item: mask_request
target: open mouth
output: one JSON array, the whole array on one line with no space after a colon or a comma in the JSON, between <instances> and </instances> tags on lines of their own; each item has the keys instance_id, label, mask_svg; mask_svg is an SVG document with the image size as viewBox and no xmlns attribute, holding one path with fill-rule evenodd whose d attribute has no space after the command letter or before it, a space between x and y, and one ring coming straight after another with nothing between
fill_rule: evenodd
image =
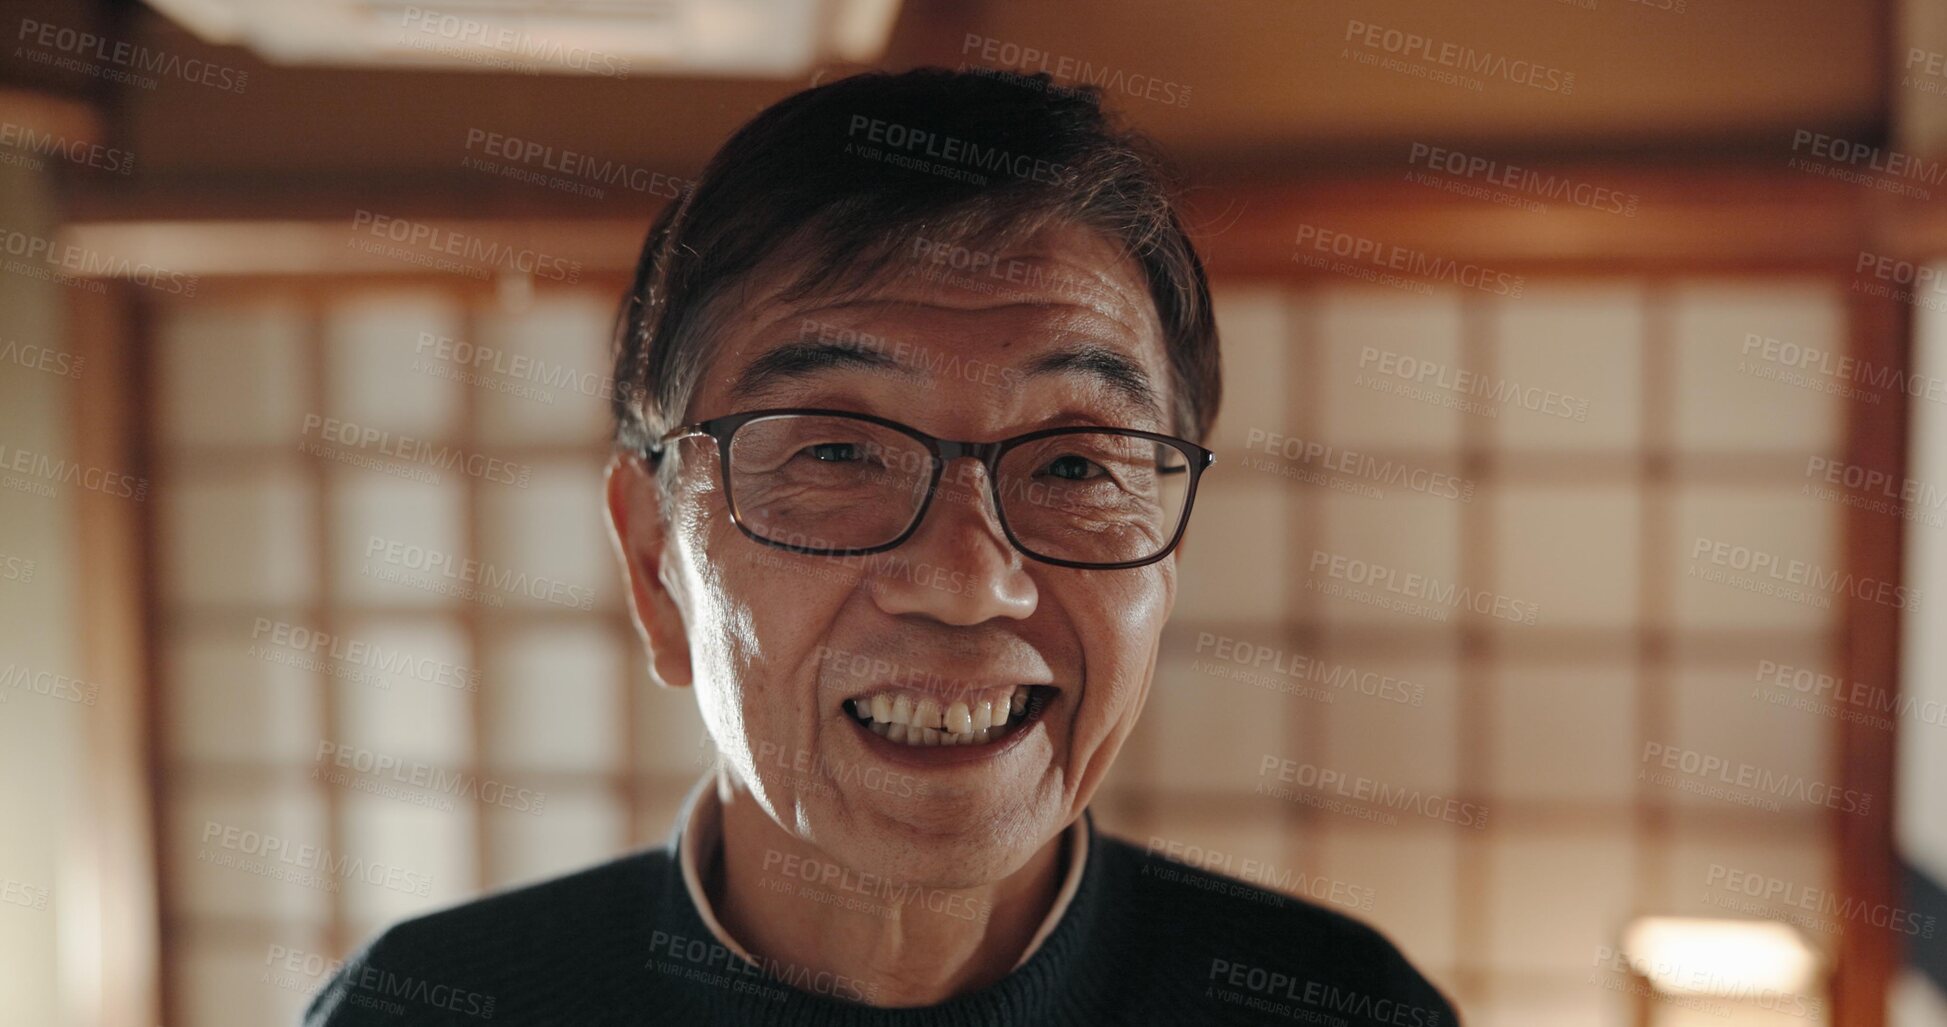
<instances>
[{"instance_id":1,"label":"open mouth","mask_svg":"<svg viewBox=\"0 0 1947 1027\"><path fill-rule=\"evenodd\" d=\"M844 707L858 724L891 742L914 746L976 746L993 744L1026 728L1039 716L1056 690L1048 685L1016 685L1009 689L990 689L964 698L943 702L931 696L916 697L904 692L880 692L847 700Z\"/></svg>"}]
</instances>

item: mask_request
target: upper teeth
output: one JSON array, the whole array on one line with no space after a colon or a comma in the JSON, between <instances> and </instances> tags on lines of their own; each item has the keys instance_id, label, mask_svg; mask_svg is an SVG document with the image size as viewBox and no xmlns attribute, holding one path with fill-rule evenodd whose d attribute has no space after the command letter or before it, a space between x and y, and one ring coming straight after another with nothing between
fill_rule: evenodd
<instances>
[{"instance_id":1,"label":"upper teeth","mask_svg":"<svg viewBox=\"0 0 1947 1027\"><path fill-rule=\"evenodd\" d=\"M891 741L914 745L982 744L1012 720L1024 715L1028 707L1029 692L1026 686L1016 686L1009 691L999 691L971 700L955 700L943 706L933 697L922 697L916 701L906 694L881 693L851 700L857 715L870 721L870 729Z\"/></svg>"}]
</instances>

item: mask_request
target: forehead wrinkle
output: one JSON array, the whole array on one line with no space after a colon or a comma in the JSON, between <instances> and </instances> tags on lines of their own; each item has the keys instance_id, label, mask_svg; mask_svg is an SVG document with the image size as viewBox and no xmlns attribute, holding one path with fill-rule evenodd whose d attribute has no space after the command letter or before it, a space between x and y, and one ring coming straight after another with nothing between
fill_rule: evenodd
<instances>
[{"instance_id":1,"label":"forehead wrinkle","mask_svg":"<svg viewBox=\"0 0 1947 1027\"><path fill-rule=\"evenodd\" d=\"M1139 336L1150 308L1146 296L1135 294L1112 284L1096 289L1037 294L1028 288L997 289L990 294L971 290L924 286L909 290L901 287L907 280L895 280L865 286L842 295L832 295L808 300L804 307L792 307L807 312L882 308L894 310L931 308L963 312L1005 312L1015 308L1046 311L1064 318L1088 316L1109 320Z\"/></svg>"},{"instance_id":2,"label":"forehead wrinkle","mask_svg":"<svg viewBox=\"0 0 1947 1027\"><path fill-rule=\"evenodd\" d=\"M1136 360L1099 343L1086 342L1058 351L1042 354L1029 361L1025 369L1029 378L1056 375L1078 375L1107 388L1132 404L1138 411L1158 421L1164 420L1162 404L1149 375Z\"/></svg>"},{"instance_id":3,"label":"forehead wrinkle","mask_svg":"<svg viewBox=\"0 0 1947 1027\"><path fill-rule=\"evenodd\" d=\"M1025 378L1060 379L1092 387L1101 402L1111 405L1119 426L1167 430L1171 423L1157 377L1158 369L1147 366L1141 332L1123 321L1062 303L1012 304L979 308L977 312L1018 310L1029 323L1018 329L1021 337L1047 341L1047 349L1024 355L1014 366ZM745 402L774 398L785 406L796 402L794 385L813 385L827 370L841 373L853 369L900 378L917 386L933 379L927 369L939 362L928 358L902 359L883 348L788 336L787 341L753 358L745 369L732 377L726 399ZM961 351L952 338L964 328L889 323L900 313L966 313L966 308L916 302L860 299L789 311L764 322L767 328L819 317L842 309L893 311L891 318L843 318L846 327L887 340L910 339L912 346L939 356Z\"/></svg>"},{"instance_id":4,"label":"forehead wrinkle","mask_svg":"<svg viewBox=\"0 0 1947 1027\"><path fill-rule=\"evenodd\" d=\"M815 295L793 294L791 277L773 270L740 282L740 297L724 305L723 314L742 325L716 337L721 341L742 337L742 346L714 347L719 358L730 348L748 348L770 335L784 335L787 322L863 311L868 316L854 323L859 330L894 337L918 334L928 337L918 345L946 348L953 332L935 332L914 324L891 325L907 314L991 313L1002 319L1018 316L1031 325L1022 337L1064 336L1076 342L1098 339L1097 348L1141 370L1146 397L1133 376L1118 373L1109 362L1091 361L1102 374L1090 374L1087 361L1063 360L1063 371L1091 381L1132 415L1150 417L1165 428L1172 423L1160 386L1169 374L1168 356L1147 288L1123 255L1111 260L1089 259L1094 253L1074 255L1057 246L1037 251L1014 251L1020 258L1061 270L1069 282L1084 279L1094 288L1037 293L1028 288L985 293L929 287L910 276L884 275L821 290ZM773 377L756 391L789 395L788 383L810 376ZM706 366L703 379L716 379L719 388L732 387L733 374ZM886 324L874 324L873 311L884 311ZM926 374L916 370L913 380L924 380ZM879 353L897 364L899 358Z\"/></svg>"},{"instance_id":5,"label":"forehead wrinkle","mask_svg":"<svg viewBox=\"0 0 1947 1027\"><path fill-rule=\"evenodd\" d=\"M892 375L915 381L925 378L919 368L903 364L891 356L876 350L806 339L787 342L761 354L747 364L731 383L728 394L732 398L744 398L771 391L778 386L818 376L825 371L853 368Z\"/></svg>"}]
</instances>

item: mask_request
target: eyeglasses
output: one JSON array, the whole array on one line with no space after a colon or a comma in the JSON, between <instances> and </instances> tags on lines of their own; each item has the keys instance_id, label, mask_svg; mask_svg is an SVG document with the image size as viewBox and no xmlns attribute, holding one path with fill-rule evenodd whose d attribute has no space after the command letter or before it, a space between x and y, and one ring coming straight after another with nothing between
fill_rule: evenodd
<instances>
[{"instance_id":1,"label":"eyeglasses","mask_svg":"<svg viewBox=\"0 0 1947 1027\"><path fill-rule=\"evenodd\" d=\"M945 441L893 420L845 411L788 407L737 413L676 427L643 447L652 463L676 440L704 435L716 440L731 519L747 537L767 545L812 555L861 556L893 549L915 534L939 487L948 462L969 457L984 465L998 519L1008 540L1023 554L1051 565L1095 569L1136 568L1170 554L1182 537L1201 473L1214 461L1214 452L1180 438L1132 429L1097 426L1050 428L991 442Z\"/></svg>"}]
</instances>

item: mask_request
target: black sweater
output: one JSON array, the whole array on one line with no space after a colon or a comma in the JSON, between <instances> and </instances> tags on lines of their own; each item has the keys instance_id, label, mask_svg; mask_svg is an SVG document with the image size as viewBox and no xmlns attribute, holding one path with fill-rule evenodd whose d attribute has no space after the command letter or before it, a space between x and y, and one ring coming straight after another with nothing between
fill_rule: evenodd
<instances>
[{"instance_id":1,"label":"black sweater","mask_svg":"<svg viewBox=\"0 0 1947 1027\"><path fill-rule=\"evenodd\" d=\"M684 888L675 842L564 877L481 899L393 926L357 953L312 1001L305 1027L553 1025L904 1025L1311 1024L1339 1027L1447 1027L1457 1022L1451 1006L1380 933L1326 908L1166 860L1096 832L1090 816L1087 864L1071 905L1034 955L1000 982L927 1008L881 1008L859 1003L861 982L745 962L717 943Z\"/></svg>"}]
</instances>

